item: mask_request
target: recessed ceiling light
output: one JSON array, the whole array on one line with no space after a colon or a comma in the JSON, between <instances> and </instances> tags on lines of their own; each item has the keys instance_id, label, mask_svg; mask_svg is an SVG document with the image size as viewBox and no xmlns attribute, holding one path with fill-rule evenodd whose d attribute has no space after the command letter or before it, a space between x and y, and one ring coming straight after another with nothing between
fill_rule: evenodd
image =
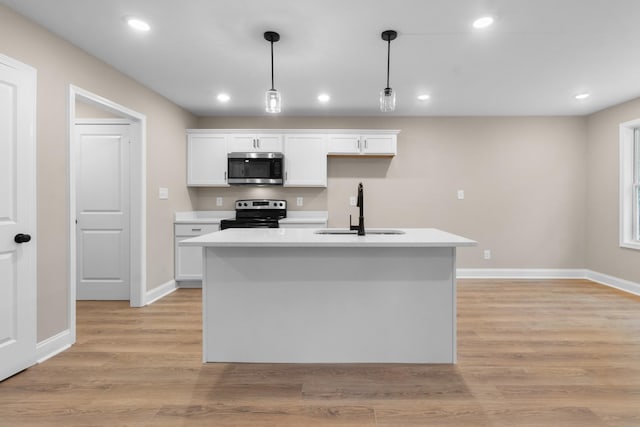
<instances>
[{"instance_id":1,"label":"recessed ceiling light","mask_svg":"<svg viewBox=\"0 0 640 427\"><path fill-rule=\"evenodd\" d=\"M317 96L318 101L325 103L329 101L330 100L330 96L327 94L321 94Z\"/></svg>"},{"instance_id":2,"label":"recessed ceiling light","mask_svg":"<svg viewBox=\"0 0 640 427\"><path fill-rule=\"evenodd\" d=\"M477 29L481 29L486 28L492 25L494 21L494 18L490 16L487 16L476 19L473 23L473 27Z\"/></svg>"},{"instance_id":3,"label":"recessed ceiling light","mask_svg":"<svg viewBox=\"0 0 640 427\"><path fill-rule=\"evenodd\" d=\"M425 101L430 99L430 95L426 94L422 94L417 96L417 99L421 101Z\"/></svg>"},{"instance_id":4,"label":"recessed ceiling light","mask_svg":"<svg viewBox=\"0 0 640 427\"><path fill-rule=\"evenodd\" d=\"M587 98L591 95L588 93L582 93L575 95L575 99L580 100L582 100Z\"/></svg>"},{"instance_id":5,"label":"recessed ceiling light","mask_svg":"<svg viewBox=\"0 0 640 427\"><path fill-rule=\"evenodd\" d=\"M138 18L132 17L127 17L126 20L127 24L132 28L138 31L145 32L150 30L150 25L146 22Z\"/></svg>"},{"instance_id":6,"label":"recessed ceiling light","mask_svg":"<svg viewBox=\"0 0 640 427\"><path fill-rule=\"evenodd\" d=\"M222 102L226 102L230 100L230 96L228 94L224 93L221 93L217 95L217 97L218 101Z\"/></svg>"}]
</instances>

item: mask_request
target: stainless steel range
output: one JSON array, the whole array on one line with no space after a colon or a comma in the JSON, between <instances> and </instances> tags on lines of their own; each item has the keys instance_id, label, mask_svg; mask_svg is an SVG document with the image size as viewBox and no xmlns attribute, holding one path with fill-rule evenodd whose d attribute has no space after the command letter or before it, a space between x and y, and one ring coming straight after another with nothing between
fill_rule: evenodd
<instances>
[{"instance_id":1,"label":"stainless steel range","mask_svg":"<svg viewBox=\"0 0 640 427\"><path fill-rule=\"evenodd\" d=\"M231 228L279 228L278 219L286 218L287 208L287 204L286 200L263 199L255 199L251 200L237 200L235 204L236 219L225 219L220 222L220 230Z\"/></svg>"}]
</instances>

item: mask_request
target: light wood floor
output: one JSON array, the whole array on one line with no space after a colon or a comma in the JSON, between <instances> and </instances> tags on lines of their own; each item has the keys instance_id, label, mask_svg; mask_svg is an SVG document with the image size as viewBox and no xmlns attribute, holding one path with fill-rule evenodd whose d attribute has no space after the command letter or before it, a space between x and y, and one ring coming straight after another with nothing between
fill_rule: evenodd
<instances>
[{"instance_id":1,"label":"light wood floor","mask_svg":"<svg viewBox=\"0 0 640 427\"><path fill-rule=\"evenodd\" d=\"M77 302L77 344L67 351L0 384L0 426L242 426L581 426L640 426L640 298L586 281L460 281L458 288L458 365L329 365L201 364L200 291L183 289L146 308L132 309L122 302Z\"/></svg>"}]
</instances>

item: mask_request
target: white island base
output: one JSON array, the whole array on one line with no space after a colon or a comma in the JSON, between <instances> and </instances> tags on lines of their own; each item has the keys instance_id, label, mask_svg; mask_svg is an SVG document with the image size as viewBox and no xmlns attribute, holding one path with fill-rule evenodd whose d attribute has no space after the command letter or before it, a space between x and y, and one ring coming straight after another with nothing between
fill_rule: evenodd
<instances>
[{"instance_id":1,"label":"white island base","mask_svg":"<svg viewBox=\"0 0 640 427\"><path fill-rule=\"evenodd\" d=\"M389 246L383 243L393 240L397 243L404 238L395 236L311 236L312 231L284 230L259 231L280 238L280 243L262 244L254 237L253 246L242 244L242 238L250 235L250 231L238 229L215 233L190 240L191 244L200 243L204 248L203 315L204 362L332 363L456 363L456 293L455 260L456 246L467 246L476 243L467 239L433 246L416 244ZM312 239L296 245L292 241L300 238L302 232ZM358 244L348 244L349 239L355 240ZM293 239L286 245L286 235ZM339 244L341 239L347 239L347 244Z\"/></svg>"}]
</instances>

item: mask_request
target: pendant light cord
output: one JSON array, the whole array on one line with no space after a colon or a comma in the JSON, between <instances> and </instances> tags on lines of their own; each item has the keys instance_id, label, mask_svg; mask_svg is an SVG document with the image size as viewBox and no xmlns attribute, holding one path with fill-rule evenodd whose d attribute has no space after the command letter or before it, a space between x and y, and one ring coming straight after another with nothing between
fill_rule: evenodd
<instances>
[{"instance_id":1,"label":"pendant light cord","mask_svg":"<svg viewBox=\"0 0 640 427\"><path fill-rule=\"evenodd\" d=\"M274 83L274 65L273 46L273 38L270 42L271 46L271 77L272 85L271 90L275 90Z\"/></svg>"},{"instance_id":2,"label":"pendant light cord","mask_svg":"<svg viewBox=\"0 0 640 427\"><path fill-rule=\"evenodd\" d=\"M388 41L388 53L387 72L387 83L386 88L389 88L389 82L390 64L390 44L391 40L390 38L386 41Z\"/></svg>"}]
</instances>

